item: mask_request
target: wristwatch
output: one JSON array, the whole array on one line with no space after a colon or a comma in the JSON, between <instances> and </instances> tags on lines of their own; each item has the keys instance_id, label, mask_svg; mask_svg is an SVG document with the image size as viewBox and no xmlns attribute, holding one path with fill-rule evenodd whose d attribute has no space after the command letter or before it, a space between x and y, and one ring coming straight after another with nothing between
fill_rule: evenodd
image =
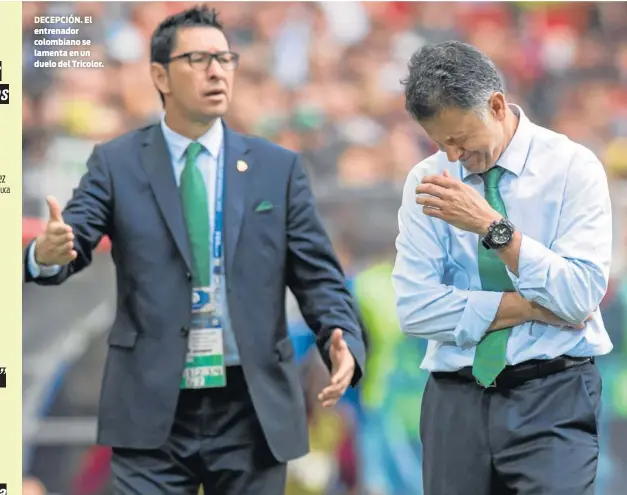
<instances>
[{"instance_id":1,"label":"wristwatch","mask_svg":"<svg viewBox=\"0 0 627 495\"><path fill-rule=\"evenodd\" d=\"M504 218L498 221L494 221L489 227L486 236L481 239L482 245L487 249L499 249L505 247L511 242L515 231L514 225L507 219Z\"/></svg>"}]
</instances>

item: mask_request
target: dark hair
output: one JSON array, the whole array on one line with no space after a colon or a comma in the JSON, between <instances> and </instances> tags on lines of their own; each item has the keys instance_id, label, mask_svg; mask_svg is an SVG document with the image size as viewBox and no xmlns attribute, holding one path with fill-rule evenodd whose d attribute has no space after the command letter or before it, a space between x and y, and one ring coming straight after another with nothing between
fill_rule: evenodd
<instances>
[{"instance_id":1,"label":"dark hair","mask_svg":"<svg viewBox=\"0 0 627 495\"><path fill-rule=\"evenodd\" d=\"M180 28L199 27L208 27L216 29L223 33L226 37L223 26L218 17L218 12L214 9L204 5L191 8L170 16L160 23L153 33L150 46L150 61L167 65L173 50L175 46L177 34ZM165 103L164 96L159 91L162 103Z\"/></svg>"},{"instance_id":2,"label":"dark hair","mask_svg":"<svg viewBox=\"0 0 627 495\"><path fill-rule=\"evenodd\" d=\"M408 65L409 75L401 83L405 88L406 110L417 121L427 120L435 116L442 110L455 107L464 110L474 110L481 112L486 106L491 95L495 92L504 92L503 82L494 64L487 56L471 45L457 41L449 41L425 46L413 54Z\"/></svg>"}]
</instances>

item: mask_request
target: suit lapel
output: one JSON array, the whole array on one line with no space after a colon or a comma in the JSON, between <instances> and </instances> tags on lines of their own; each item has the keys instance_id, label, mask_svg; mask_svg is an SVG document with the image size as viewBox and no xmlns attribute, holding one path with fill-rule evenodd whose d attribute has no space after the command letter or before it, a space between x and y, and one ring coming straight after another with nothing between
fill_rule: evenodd
<instances>
[{"instance_id":1,"label":"suit lapel","mask_svg":"<svg viewBox=\"0 0 627 495\"><path fill-rule=\"evenodd\" d=\"M225 125L225 205L224 209L225 257L226 272L230 273L243 220L247 195L247 187L251 173L250 169L254 166L252 158L248 153L249 149L242 135L231 130ZM247 167L237 167L240 161L246 163Z\"/></svg>"},{"instance_id":2,"label":"suit lapel","mask_svg":"<svg viewBox=\"0 0 627 495\"><path fill-rule=\"evenodd\" d=\"M189 270L192 271L191 253L179 192L175 179L170 158L170 154L160 126L157 125L149 129L141 151L142 164L147 174L158 205L177 246L183 257Z\"/></svg>"}]
</instances>

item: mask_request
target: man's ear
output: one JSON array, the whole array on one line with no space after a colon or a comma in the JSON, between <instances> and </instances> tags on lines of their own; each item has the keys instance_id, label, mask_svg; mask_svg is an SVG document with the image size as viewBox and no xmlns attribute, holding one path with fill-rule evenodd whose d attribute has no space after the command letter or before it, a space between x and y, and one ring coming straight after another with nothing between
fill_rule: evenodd
<instances>
[{"instance_id":1,"label":"man's ear","mask_svg":"<svg viewBox=\"0 0 627 495\"><path fill-rule=\"evenodd\" d=\"M507 103L504 96L502 92L495 92L492 96L489 101L489 107L491 112L496 120L500 122L504 121L506 117Z\"/></svg>"},{"instance_id":2,"label":"man's ear","mask_svg":"<svg viewBox=\"0 0 627 495\"><path fill-rule=\"evenodd\" d=\"M153 82L158 91L165 95L170 94L170 80L168 70L165 66L159 63L155 62L151 63L150 72Z\"/></svg>"}]
</instances>

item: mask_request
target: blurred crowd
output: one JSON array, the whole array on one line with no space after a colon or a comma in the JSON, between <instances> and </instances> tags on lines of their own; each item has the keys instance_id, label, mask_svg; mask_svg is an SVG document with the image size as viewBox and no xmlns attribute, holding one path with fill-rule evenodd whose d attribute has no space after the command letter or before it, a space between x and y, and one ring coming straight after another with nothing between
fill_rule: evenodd
<instances>
[{"instance_id":1,"label":"blurred crowd","mask_svg":"<svg viewBox=\"0 0 627 495\"><path fill-rule=\"evenodd\" d=\"M604 163L611 181L616 223L614 277L622 275L627 229L622 225L627 206L627 65L627 4L623 2L575 3L529 2L476 3L396 2L224 2L212 4L219 9L233 48L242 55L227 123L239 131L263 136L302 154L323 215L349 273L355 273L393 255L400 187L412 166L436 149L406 113L401 83L410 55L423 44L451 39L467 40L493 59L504 76L509 101L519 104L533 121L562 133L591 148ZM48 193L67 199L82 172L93 144L156 120L163 109L148 72L150 36L158 23L168 15L190 6L190 2L23 2L23 119L24 215L45 215L43 199ZM92 39L91 59L105 61L105 69L35 69L33 19L41 14L92 15L94 24L80 26L79 39Z\"/></svg>"}]
</instances>

